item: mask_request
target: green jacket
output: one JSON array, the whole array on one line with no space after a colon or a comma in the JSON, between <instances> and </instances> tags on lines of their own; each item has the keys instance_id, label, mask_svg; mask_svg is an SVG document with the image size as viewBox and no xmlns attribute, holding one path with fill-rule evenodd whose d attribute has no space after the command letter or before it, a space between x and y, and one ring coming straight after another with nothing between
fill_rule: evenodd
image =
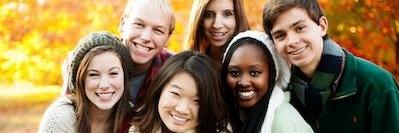
<instances>
[{"instance_id":1,"label":"green jacket","mask_svg":"<svg viewBox=\"0 0 399 133\"><path fill-rule=\"evenodd\" d=\"M333 97L325 104L319 117L309 121L309 117L303 116L312 126L315 132L328 133L364 133L368 132L375 133L399 133L399 96L398 85L394 78L391 74L380 67L368 61L353 55L349 52L345 50L346 56L346 62L340 88L338 88L335 97ZM293 104L298 104L298 102L296 103L290 102Z\"/></svg>"}]
</instances>

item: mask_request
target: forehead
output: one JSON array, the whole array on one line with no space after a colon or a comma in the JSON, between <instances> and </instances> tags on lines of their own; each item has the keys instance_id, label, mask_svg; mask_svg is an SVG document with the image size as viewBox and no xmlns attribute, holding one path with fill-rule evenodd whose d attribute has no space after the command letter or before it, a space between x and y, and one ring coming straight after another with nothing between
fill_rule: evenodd
<instances>
[{"instance_id":1,"label":"forehead","mask_svg":"<svg viewBox=\"0 0 399 133\"><path fill-rule=\"evenodd\" d=\"M189 73L185 72L180 72L176 74L175 74L167 84L166 86L168 86L167 89L171 89L174 88L181 92L183 94L189 96L197 96L197 84L194 79Z\"/></svg>"},{"instance_id":2,"label":"forehead","mask_svg":"<svg viewBox=\"0 0 399 133\"><path fill-rule=\"evenodd\" d=\"M233 1L231 0L211 0L208 4L206 8L206 10L227 10L225 9L233 10L234 8Z\"/></svg>"},{"instance_id":3,"label":"forehead","mask_svg":"<svg viewBox=\"0 0 399 133\"><path fill-rule=\"evenodd\" d=\"M101 67L108 68L115 67L119 67L121 66L121 62L119 58L117 56L115 52L109 51L105 51L107 52L100 53L94 56L91 61L88 67L91 68L97 68Z\"/></svg>"},{"instance_id":4,"label":"forehead","mask_svg":"<svg viewBox=\"0 0 399 133\"><path fill-rule=\"evenodd\" d=\"M268 65L265 54L261 46L258 46L258 44L242 44L243 46L238 47L234 52L231 58L229 65L236 65L241 64L250 65L255 64L264 65Z\"/></svg>"},{"instance_id":5,"label":"forehead","mask_svg":"<svg viewBox=\"0 0 399 133\"><path fill-rule=\"evenodd\" d=\"M296 23L302 21L308 23L309 23L313 22L307 12L303 9L296 7L294 7L283 12L277 17L272 28L271 33L278 31L287 29L294 25Z\"/></svg>"},{"instance_id":6,"label":"forehead","mask_svg":"<svg viewBox=\"0 0 399 133\"><path fill-rule=\"evenodd\" d=\"M172 16L170 12L169 12L159 4L157 4L153 2L150 1L152 0L145 0L143 1L139 1L134 4L131 8L129 15L128 14L126 20L129 24L129 22L133 22L139 20L155 25L156 25L168 28L171 22Z\"/></svg>"}]
</instances>

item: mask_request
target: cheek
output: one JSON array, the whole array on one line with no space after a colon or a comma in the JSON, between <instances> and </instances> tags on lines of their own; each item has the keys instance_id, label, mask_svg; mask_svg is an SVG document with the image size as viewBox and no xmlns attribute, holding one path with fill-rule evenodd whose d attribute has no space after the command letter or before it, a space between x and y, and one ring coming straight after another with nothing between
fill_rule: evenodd
<instances>
[{"instance_id":1,"label":"cheek","mask_svg":"<svg viewBox=\"0 0 399 133\"><path fill-rule=\"evenodd\" d=\"M169 37L169 35L157 35L152 38L154 38L154 42L156 46L161 47L167 46L166 45L167 41ZM167 32L166 34L168 34Z\"/></svg>"},{"instance_id":2,"label":"cheek","mask_svg":"<svg viewBox=\"0 0 399 133\"><path fill-rule=\"evenodd\" d=\"M229 88L232 89L236 88L237 81L238 80L230 76L227 76L227 81L226 81Z\"/></svg>"},{"instance_id":3,"label":"cheek","mask_svg":"<svg viewBox=\"0 0 399 133\"><path fill-rule=\"evenodd\" d=\"M203 23L202 25L205 30L209 30L211 26L213 20L211 19L205 19L204 18Z\"/></svg>"},{"instance_id":4,"label":"cheek","mask_svg":"<svg viewBox=\"0 0 399 133\"><path fill-rule=\"evenodd\" d=\"M96 89L97 84L98 84L96 80L86 78L85 81L84 86L86 91L87 90L92 90Z\"/></svg>"},{"instance_id":5,"label":"cheek","mask_svg":"<svg viewBox=\"0 0 399 133\"><path fill-rule=\"evenodd\" d=\"M192 108L193 115L195 119L198 119L199 109L199 105L193 105Z\"/></svg>"},{"instance_id":6,"label":"cheek","mask_svg":"<svg viewBox=\"0 0 399 133\"><path fill-rule=\"evenodd\" d=\"M177 100L173 100L175 99L165 94L161 94L160 98L159 99L158 108L161 109L167 107L171 107L175 105L176 101Z\"/></svg>"},{"instance_id":7,"label":"cheek","mask_svg":"<svg viewBox=\"0 0 399 133\"><path fill-rule=\"evenodd\" d=\"M116 88L114 89L123 89L124 87L124 81L123 77L124 79L123 75L119 75L119 76L114 78L110 80L111 84Z\"/></svg>"},{"instance_id":8,"label":"cheek","mask_svg":"<svg viewBox=\"0 0 399 133\"><path fill-rule=\"evenodd\" d=\"M236 25L236 22L234 17L232 18L230 18L225 21L226 24L229 28L234 29L235 29Z\"/></svg>"},{"instance_id":9,"label":"cheek","mask_svg":"<svg viewBox=\"0 0 399 133\"><path fill-rule=\"evenodd\" d=\"M269 79L268 75L264 74L263 75L256 79L255 82L256 88L260 91L264 93L266 93L269 88L268 83L269 85L268 81L269 83Z\"/></svg>"},{"instance_id":10,"label":"cheek","mask_svg":"<svg viewBox=\"0 0 399 133\"><path fill-rule=\"evenodd\" d=\"M280 54L284 53L283 49L284 51L284 44L282 42L278 42L274 44L276 45L275 46L279 54L280 52Z\"/></svg>"}]
</instances>

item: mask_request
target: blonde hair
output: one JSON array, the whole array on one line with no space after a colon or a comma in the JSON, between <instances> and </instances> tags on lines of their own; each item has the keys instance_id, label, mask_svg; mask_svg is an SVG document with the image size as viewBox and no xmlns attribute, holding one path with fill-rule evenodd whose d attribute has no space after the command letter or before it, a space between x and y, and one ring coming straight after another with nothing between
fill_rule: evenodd
<instances>
[{"instance_id":1,"label":"blonde hair","mask_svg":"<svg viewBox=\"0 0 399 133\"><path fill-rule=\"evenodd\" d=\"M173 11L168 0L128 0L121 19L120 28L121 32L125 20L130 17L132 13L134 8L139 5L146 2L150 2L160 9L161 9L162 13L167 14L171 16L171 22L169 26L169 34L170 36L173 32L175 28L175 19Z\"/></svg>"},{"instance_id":2,"label":"blonde hair","mask_svg":"<svg viewBox=\"0 0 399 133\"><path fill-rule=\"evenodd\" d=\"M192 6L188 23L187 24L187 28L184 35L183 42L184 49L190 49L203 52L206 48L207 47L203 45L209 45L205 42L205 38L204 35L202 31L202 19L204 11L211 0L194 0ZM232 0L234 9L235 20L237 25L235 31L234 35L238 34L240 32L245 31L249 29L249 25L245 14L244 7L242 0Z\"/></svg>"}]
</instances>

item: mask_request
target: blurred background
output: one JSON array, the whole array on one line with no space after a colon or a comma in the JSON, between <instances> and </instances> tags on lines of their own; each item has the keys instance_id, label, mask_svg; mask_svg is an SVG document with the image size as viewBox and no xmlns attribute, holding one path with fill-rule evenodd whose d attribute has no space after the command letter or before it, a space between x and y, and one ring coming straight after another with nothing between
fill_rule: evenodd
<instances>
[{"instance_id":1,"label":"blurred background","mask_svg":"<svg viewBox=\"0 0 399 133\"><path fill-rule=\"evenodd\" d=\"M66 56L75 46L79 38L92 31L107 30L119 35L118 28L120 18L127 0L0 0L0 109L0 132L36 132L39 121L44 111L54 98L59 95L62 82L61 73L61 65ZM329 25L328 34L348 50L381 66L394 74L399 80L399 9L399 0L319 0L328 19ZM169 49L178 52L184 49L181 43L191 7L192 0L170 0L175 11L176 23L176 29L169 42ZM262 9L267 0L244 0L246 12L252 29L262 30Z\"/></svg>"}]
</instances>

